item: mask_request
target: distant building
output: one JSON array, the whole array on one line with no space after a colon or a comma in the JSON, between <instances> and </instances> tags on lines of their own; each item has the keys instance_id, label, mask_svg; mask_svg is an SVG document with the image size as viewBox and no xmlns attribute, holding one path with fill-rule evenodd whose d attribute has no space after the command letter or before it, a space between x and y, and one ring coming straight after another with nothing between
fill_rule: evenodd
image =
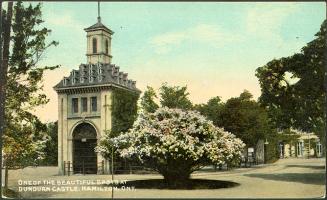
<instances>
[{"instance_id":1,"label":"distant building","mask_svg":"<svg viewBox=\"0 0 327 200\"><path fill-rule=\"evenodd\" d=\"M112 120L111 107L112 101L111 97L113 88L118 88L123 89L132 93L141 93L136 87L136 82L129 79L127 73L121 72L119 67L111 63L112 58L111 51L111 40L114 32L101 23L101 18L97 17L99 22L83 30L87 31L87 49L86 53L87 59L87 64L81 64L77 70L72 70L69 77L64 77L54 88L58 94L58 109L59 113L58 120L58 160L59 174L68 173L91 173L95 174L100 172L109 173L109 162L94 150L100 137L104 134L104 130L110 130L112 126L111 118Z\"/></svg>"},{"instance_id":2,"label":"distant building","mask_svg":"<svg viewBox=\"0 0 327 200\"><path fill-rule=\"evenodd\" d=\"M313 133L302 132L302 131L291 129L292 135L295 139L281 140L277 143L278 147L279 158L312 158L317 157L315 158L323 157L322 146L321 142L318 136ZM249 163L255 163L260 164L265 163L267 154L265 152L268 145L270 141L258 140L257 144L253 147L249 147L244 150L242 158L243 158L243 162L247 161ZM286 134L281 131L277 134Z\"/></svg>"},{"instance_id":3,"label":"distant building","mask_svg":"<svg viewBox=\"0 0 327 200\"><path fill-rule=\"evenodd\" d=\"M301 132L297 132L298 138L296 141L288 142L280 141L279 144L279 148L280 158L284 158L295 157L299 158L318 157L322 157L322 146L319 137L317 136L313 133Z\"/></svg>"}]
</instances>

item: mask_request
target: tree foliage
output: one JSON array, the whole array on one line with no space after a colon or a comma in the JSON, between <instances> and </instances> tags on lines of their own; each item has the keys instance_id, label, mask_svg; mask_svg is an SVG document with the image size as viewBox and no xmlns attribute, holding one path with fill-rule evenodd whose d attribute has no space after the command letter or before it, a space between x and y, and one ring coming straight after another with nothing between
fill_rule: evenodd
<instances>
[{"instance_id":1,"label":"tree foliage","mask_svg":"<svg viewBox=\"0 0 327 200\"><path fill-rule=\"evenodd\" d=\"M255 146L259 139L265 139L269 137L268 134L272 134L272 128L269 124L269 119L267 113L265 109L261 107L259 103L252 99L253 95L249 91L245 90L237 97L228 99L225 103L221 102L220 98L218 97L211 98L206 104L195 105L195 109L212 121L216 126L221 127L230 132L231 132L241 139L249 146Z\"/></svg>"},{"instance_id":2,"label":"tree foliage","mask_svg":"<svg viewBox=\"0 0 327 200\"><path fill-rule=\"evenodd\" d=\"M301 52L288 57L284 57L279 59L275 59L269 62L264 66L260 67L255 71L260 83L261 91L260 102L268 108L270 117L273 121L276 127L283 129L292 127L307 131L315 131L319 129L324 129L325 115L325 101L324 78L325 73L323 68L326 64L326 35L327 21L325 20L322 25L320 30L316 35L315 39L302 48Z\"/></svg>"},{"instance_id":3,"label":"tree foliage","mask_svg":"<svg viewBox=\"0 0 327 200\"><path fill-rule=\"evenodd\" d=\"M137 116L137 102L139 97L139 93L132 92L122 89L118 89L118 88L113 90L112 95L112 104L111 108L112 116L112 129L110 132L115 135L117 135L128 130L130 128L131 128Z\"/></svg>"},{"instance_id":4,"label":"tree foliage","mask_svg":"<svg viewBox=\"0 0 327 200\"><path fill-rule=\"evenodd\" d=\"M186 110L193 109L193 105L191 101L190 101L188 97L189 93L187 91L187 87L185 86L171 86L166 83L163 83L159 89L159 100L155 91L152 87L148 86L141 99L141 107L143 111L152 113L156 111L159 107L178 108ZM158 99L160 103L160 105L157 104L156 101Z\"/></svg>"},{"instance_id":5,"label":"tree foliage","mask_svg":"<svg viewBox=\"0 0 327 200\"><path fill-rule=\"evenodd\" d=\"M208 102L205 104L198 104L194 106L194 109L198 111L203 115L205 116L215 124L213 125L220 126L221 126L222 123L220 122L222 121L221 116L224 105L219 96L209 99Z\"/></svg>"},{"instance_id":6,"label":"tree foliage","mask_svg":"<svg viewBox=\"0 0 327 200\"><path fill-rule=\"evenodd\" d=\"M50 30L42 26L41 4L37 4L34 8L31 4L25 7L22 2L17 2L14 7L14 13L13 18L11 44L12 48L9 60L8 72L6 76L7 81L5 109L5 119L6 127L3 135L4 145L4 152L9 163L16 165L23 163L31 163L42 157L40 149L44 147L46 132L46 126L34 115L31 112L35 107L44 104L48 102L46 95L41 92L43 87L41 83L44 71L54 69L59 66L39 66L38 62L48 47L55 46L59 43L53 41L46 44L46 37L50 34Z\"/></svg>"},{"instance_id":7,"label":"tree foliage","mask_svg":"<svg viewBox=\"0 0 327 200\"><path fill-rule=\"evenodd\" d=\"M185 86L179 87L181 86L170 86L165 83L160 88L160 102L162 107L175 108L186 109L190 109L192 108L192 104L188 97L189 93L187 91L187 87Z\"/></svg>"},{"instance_id":8,"label":"tree foliage","mask_svg":"<svg viewBox=\"0 0 327 200\"><path fill-rule=\"evenodd\" d=\"M157 98L157 96L153 88L149 86L147 86L147 90L144 93L141 99L141 105L142 109L146 112L150 112L152 113L156 111L159 107L155 102L155 98Z\"/></svg>"},{"instance_id":9,"label":"tree foliage","mask_svg":"<svg viewBox=\"0 0 327 200\"><path fill-rule=\"evenodd\" d=\"M44 158L39 162L39 165L48 165L57 166L58 164L58 123L57 121L55 122L51 122L46 124L46 132L48 137L43 150L44 154Z\"/></svg>"},{"instance_id":10,"label":"tree foliage","mask_svg":"<svg viewBox=\"0 0 327 200\"><path fill-rule=\"evenodd\" d=\"M238 137L242 139L248 146L255 146L259 139L265 139L271 131L269 124L269 120L265 109L261 107L259 103L252 99L252 94L245 90L239 97L235 98L231 98L227 100L221 112L221 121L217 124L222 127L226 130L233 133Z\"/></svg>"}]
</instances>

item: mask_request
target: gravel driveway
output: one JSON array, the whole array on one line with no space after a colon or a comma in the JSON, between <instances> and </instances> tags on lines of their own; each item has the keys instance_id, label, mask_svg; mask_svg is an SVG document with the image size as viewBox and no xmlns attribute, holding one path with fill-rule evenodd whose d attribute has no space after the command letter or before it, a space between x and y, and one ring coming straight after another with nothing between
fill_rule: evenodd
<instances>
[{"instance_id":1,"label":"gravel driveway","mask_svg":"<svg viewBox=\"0 0 327 200\"><path fill-rule=\"evenodd\" d=\"M282 159L273 164L257 166L252 168L244 168L221 172L201 172L192 174L192 178L232 181L241 184L232 188L189 190L170 190L127 188L119 188L119 191L114 191L114 198L208 198L307 198L322 197L325 193L325 159ZM17 170L13 170L9 172L9 187L17 191L28 186L30 190L37 188L41 190L42 186L44 191L30 191L21 193L22 197L31 198L68 198L72 197L77 198L107 198L111 197L111 191L104 189L111 189L108 187L93 185L111 181L111 175L88 175L58 176L56 167L28 167L28 168ZM128 180L136 180L161 178L161 175L131 175L115 175L115 179L123 181ZM59 187L58 183L62 184ZM46 191L48 187L49 191ZM23 185L28 184L29 186Z\"/></svg>"}]
</instances>

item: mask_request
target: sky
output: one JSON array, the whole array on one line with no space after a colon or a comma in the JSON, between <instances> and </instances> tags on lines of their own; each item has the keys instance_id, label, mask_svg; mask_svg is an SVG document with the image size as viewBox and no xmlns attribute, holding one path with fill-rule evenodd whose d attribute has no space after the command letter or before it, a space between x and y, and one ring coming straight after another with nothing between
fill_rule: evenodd
<instances>
[{"instance_id":1,"label":"sky","mask_svg":"<svg viewBox=\"0 0 327 200\"><path fill-rule=\"evenodd\" d=\"M151 86L157 89L166 81L169 85L187 86L189 93L189 97L193 103L206 103L211 97L220 96L224 102L231 97L237 97L245 89L249 90L256 100L260 95L260 88L258 80L255 76L255 70L273 59L289 56L300 51L304 45L314 39L314 34L319 31L320 26L326 15L326 8L324 2L314 2L278 3L274 2L264 3L234 2L228 3L218 2L101 2L101 22L115 32L112 39L112 47L113 63L119 66L121 70L128 73L128 77L137 81L136 86L144 92L146 86ZM48 49L39 65L54 65L61 64L60 68L46 73L44 79L44 90L50 99L48 104L37 108L34 112L45 122L57 120L57 95L52 87L56 84L73 69L77 69L81 63L86 63L86 34L83 29L97 23L97 2L42 2L44 25L52 31L47 41L55 40L59 42L59 46Z\"/></svg>"}]
</instances>

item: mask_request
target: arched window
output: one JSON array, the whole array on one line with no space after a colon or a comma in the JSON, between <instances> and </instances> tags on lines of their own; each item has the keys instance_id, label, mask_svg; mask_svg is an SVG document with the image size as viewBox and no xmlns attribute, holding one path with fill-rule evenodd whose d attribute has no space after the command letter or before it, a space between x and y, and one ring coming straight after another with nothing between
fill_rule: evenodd
<instances>
[{"instance_id":1,"label":"arched window","mask_svg":"<svg viewBox=\"0 0 327 200\"><path fill-rule=\"evenodd\" d=\"M109 52L109 42L107 38L105 42L105 46L106 54L110 53Z\"/></svg>"},{"instance_id":2,"label":"arched window","mask_svg":"<svg viewBox=\"0 0 327 200\"><path fill-rule=\"evenodd\" d=\"M97 53L97 39L95 38L94 37L92 41L93 45L92 44L93 47L93 53Z\"/></svg>"}]
</instances>

